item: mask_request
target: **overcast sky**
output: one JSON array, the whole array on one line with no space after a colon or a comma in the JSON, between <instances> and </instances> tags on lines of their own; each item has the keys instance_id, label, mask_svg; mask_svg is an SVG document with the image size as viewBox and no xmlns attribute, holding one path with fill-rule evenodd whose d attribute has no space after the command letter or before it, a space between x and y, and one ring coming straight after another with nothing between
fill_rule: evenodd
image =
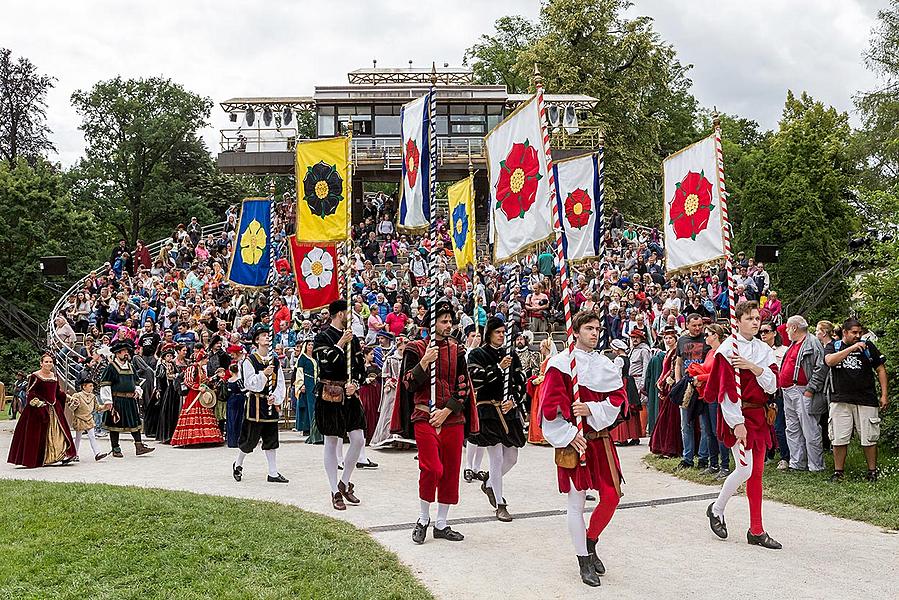
<instances>
[{"instance_id":1,"label":"overcast sky","mask_svg":"<svg viewBox=\"0 0 899 600\"><path fill-rule=\"evenodd\" d=\"M80 119L68 102L72 92L120 74L125 77L166 76L215 101L211 127L203 132L210 149L218 151L218 128L230 126L216 103L233 96L310 95L315 85L345 83L347 71L369 66L375 57L380 67L427 66L432 60L459 65L464 51L480 34L491 32L494 19L509 14L537 17L540 2L532 0L492 0L488 2L452 2L429 0L360 0L326 3L301 1L258 3L223 0L156 0L152 2L123 2L119 0L40 1L7 0L0 26L0 44L33 61L41 71L59 79L49 98L48 119L61 163L69 166L81 156L84 142L77 128ZM842 110L852 110L852 95L876 84L861 62L877 12L888 0L688 0L638 0L630 13L650 15L663 38L674 45L682 62L692 64L693 92L703 105L757 120L765 128L776 128L787 89L804 90ZM337 22L331 15L338 5L341 16Z\"/></svg>"}]
</instances>

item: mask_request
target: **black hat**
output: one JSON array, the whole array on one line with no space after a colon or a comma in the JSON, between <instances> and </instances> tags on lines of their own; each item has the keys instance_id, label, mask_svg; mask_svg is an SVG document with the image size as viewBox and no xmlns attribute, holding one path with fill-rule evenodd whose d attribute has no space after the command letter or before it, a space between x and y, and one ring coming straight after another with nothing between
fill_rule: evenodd
<instances>
[{"instance_id":1,"label":"black hat","mask_svg":"<svg viewBox=\"0 0 899 600\"><path fill-rule=\"evenodd\" d=\"M252 328L251 338L254 344L262 333L270 333L270 328L265 325L259 324Z\"/></svg>"},{"instance_id":2,"label":"black hat","mask_svg":"<svg viewBox=\"0 0 899 600\"><path fill-rule=\"evenodd\" d=\"M348 304L346 300L341 298L332 302L328 305L328 312L331 317L336 316L340 312L346 311L348 308Z\"/></svg>"},{"instance_id":3,"label":"black hat","mask_svg":"<svg viewBox=\"0 0 899 600\"><path fill-rule=\"evenodd\" d=\"M450 314L453 324L457 324L457 317L456 312L450 302L446 300L441 300L436 303L435 308L435 319L439 318L445 314Z\"/></svg>"},{"instance_id":4,"label":"black hat","mask_svg":"<svg viewBox=\"0 0 899 600\"><path fill-rule=\"evenodd\" d=\"M78 385L83 388L85 385L90 384L95 384L95 382L89 375L85 374L83 376L79 378Z\"/></svg>"},{"instance_id":5,"label":"black hat","mask_svg":"<svg viewBox=\"0 0 899 600\"><path fill-rule=\"evenodd\" d=\"M484 343L489 344L492 333L497 329L506 327L505 321L499 318L493 316L488 318L486 323L484 337Z\"/></svg>"},{"instance_id":6,"label":"black hat","mask_svg":"<svg viewBox=\"0 0 899 600\"><path fill-rule=\"evenodd\" d=\"M223 341L222 337L220 335L216 334L211 337L209 342L207 348L211 348L217 344L218 343L222 343Z\"/></svg>"},{"instance_id":7,"label":"black hat","mask_svg":"<svg viewBox=\"0 0 899 600\"><path fill-rule=\"evenodd\" d=\"M118 353L123 350L128 350L133 356L135 348L134 343L129 339L122 339L114 342L110 345L110 350L114 355Z\"/></svg>"}]
</instances>

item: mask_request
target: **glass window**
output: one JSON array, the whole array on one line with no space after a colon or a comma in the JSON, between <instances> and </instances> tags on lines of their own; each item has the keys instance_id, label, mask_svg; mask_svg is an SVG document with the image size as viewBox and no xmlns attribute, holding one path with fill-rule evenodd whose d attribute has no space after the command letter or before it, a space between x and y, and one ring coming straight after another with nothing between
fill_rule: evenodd
<instances>
[{"instance_id":1,"label":"glass window","mask_svg":"<svg viewBox=\"0 0 899 600\"><path fill-rule=\"evenodd\" d=\"M391 115L381 115L377 114L377 106L374 124L375 128L375 134L379 136L385 136L392 135L397 136L401 134L400 117Z\"/></svg>"},{"instance_id":2,"label":"glass window","mask_svg":"<svg viewBox=\"0 0 899 600\"><path fill-rule=\"evenodd\" d=\"M491 130L499 124L502 120L502 114L491 115L487 114L487 131Z\"/></svg>"},{"instance_id":3,"label":"glass window","mask_svg":"<svg viewBox=\"0 0 899 600\"><path fill-rule=\"evenodd\" d=\"M335 119L333 115L327 115L319 113L318 116L318 137L333 137L335 134Z\"/></svg>"},{"instance_id":4,"label":"glass window","mask_svg":"<svg viewBox=\"0 0 899 600\"><path fill-rule=\"evenodd\" d=\"M374 108L374 115L393 115L397 116L400 114L401 106L397 105L376 105Z\"/></svg>"},{"instance_id":5,"label":"glass window","mask_svg":"<svg viewBox=\"0 0 899 600\"><path fill-rule=\"evenodd\" d=\"M438 108L437 125L437 130L438 136L447 135L448 131L448 118L445 114L443 115L440 114L440 110Z\"/></svg>"},{"instance_id":6,"label":"glass window","mask_svg":"<svg viewBox=\"0 0 899 600\"><path fill-rule=\"evenodd\" d=\"M498 105L487 105L486 109L488 115L502 115L503 109L503 105L496 104Z\"/></svg>"}]
</instances>

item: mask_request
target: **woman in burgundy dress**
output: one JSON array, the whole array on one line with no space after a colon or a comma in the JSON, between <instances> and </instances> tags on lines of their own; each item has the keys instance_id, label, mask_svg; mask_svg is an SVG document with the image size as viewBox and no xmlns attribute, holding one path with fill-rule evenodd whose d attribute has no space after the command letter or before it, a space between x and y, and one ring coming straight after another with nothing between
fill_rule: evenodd
<instances>
[{"instance_id":1,"label":"woman in burgundy dress","mask_svg":"<svg viewBox=\"0 0 899 600\"><path fill-rule=\"evenodd\" d=\"M171 442L172 447L182 446L216 444L222 444L224 441L212 408L206 408L199 403L199 396L202 391L213 390L224 371L220 369L211 379L206 374L206 367L208 359L205 351L201 349L196 352L194 363L187 368L185 375L185 385L189 388Z\"/></svg>"},{"instance_id":2,"label":"woman in burgundy dress","mask_svg":"<svg viewBox=\"0 0 899 600\"><path fill-rule=\"evenodd\" d=\"M366 418L366 425L365 436L366 442L370 442L379 419L379 411L381 396L381 370L377 368L373 361L374 350L370 346L364 349L365 368L365 372L362 378L362 384L359 388L358 394L363 406Z\"/></svg>"},{"instance_id":3,"label":"woman in burgundy dress","mask_svg":"<svg viewBox=\"0 0 899 600\"><path fill-rule=\"evenodd\" d=\"M30 468L44 466L59 462L66 465L75 458L76 452L64 411L66 404L66 396L60 387L53 370L54 361L51 355L43 354L40 369L29 376L27 387L26 402L15 430L8 457L8 462Z\"/></svg>"},{"instance_id":4,"label":"woman in burgundy dress","mask_svg":"<svg viewBox=\"0 0 899 600\"><path fill-rule=\"evenodd\" d=\"M673 384L675 356L677 347L677 332L672 328L668 328L662 332L666 351L662 366L662 371L658 380L659 398L659 414L650 439L650 452L665 457L678 457L682 455L683 445L681 427L680 408L669 400L669 392Z\"/></svg>"}]
</instances>

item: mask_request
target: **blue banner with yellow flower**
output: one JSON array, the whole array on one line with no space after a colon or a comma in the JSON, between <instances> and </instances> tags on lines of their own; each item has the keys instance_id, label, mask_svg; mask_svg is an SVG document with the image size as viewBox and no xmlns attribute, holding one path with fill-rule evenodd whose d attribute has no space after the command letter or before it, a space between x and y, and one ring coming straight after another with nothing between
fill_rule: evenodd
<instances>
[{"instance_id":1,"label":"blue banner with yellow flower","mask_svg":"<svg viewBox=\"0 0 899 600\"><path fill-rule=\"evenodd\" d=\"M270 246L271 240L270 219L271 202L269 198L246 198L242 203L228 277L232 283L247 287L262 287L267 284L270 266Z\"/></svg>"},{"instance_id":2,"label":"blue banner with yellow flower","mask_svg":"<svg viewBox=\"0 0 899 600\"><path fill-rule=\"evenodd\" d=\"M458 269L464 269L469 265L475 266L475 232L474 209L474 177L470 176L448 187L447 191L450 216L451 236L453 249Z\"/></svg>"}]
</instances>

